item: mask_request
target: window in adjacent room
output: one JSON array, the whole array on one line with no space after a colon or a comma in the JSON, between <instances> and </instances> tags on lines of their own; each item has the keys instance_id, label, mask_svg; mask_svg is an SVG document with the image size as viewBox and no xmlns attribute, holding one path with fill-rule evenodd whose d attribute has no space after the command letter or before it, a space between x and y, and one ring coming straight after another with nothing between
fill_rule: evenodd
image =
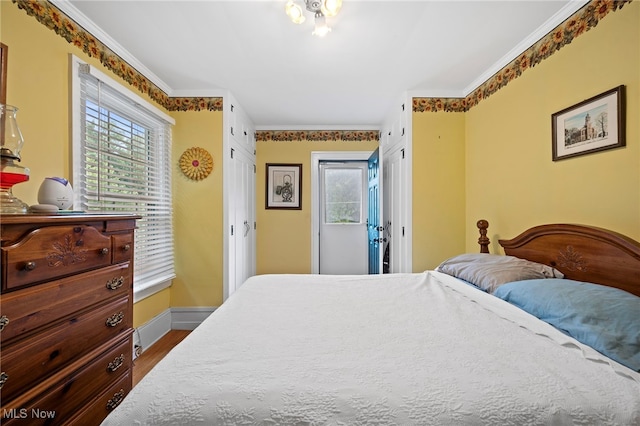
<instances>
[{"instance_id":1,"label":"window in adjacent room","mask_svg":"<svg viewBox=\"0 0 640 426\"><path fill-rule=\"evenodd\" d=\"M74 209L92 212L132 213L142 217L137 223L135 238L134 281L134 297L136 301L170 285L171 279L175 277L174 266L170 154L171 150L171 128L174 120L140 97L93 67L83 63L77 57L72 57L73 141L73 167Z\"/></svg>"},{"instance_id":2,"label":"window in adjacent room","mask_svg":"<svg viewBox=\"0 0 640 426\"><path fill-rule=\"evenodd\" d=\"M325 214L325 223L335 224L354 223L362 223L362 202L363 180L363 170L359 168L327 168L324 173L324 188L325 198L324 202Z\"/></svg>"}]
</instances>

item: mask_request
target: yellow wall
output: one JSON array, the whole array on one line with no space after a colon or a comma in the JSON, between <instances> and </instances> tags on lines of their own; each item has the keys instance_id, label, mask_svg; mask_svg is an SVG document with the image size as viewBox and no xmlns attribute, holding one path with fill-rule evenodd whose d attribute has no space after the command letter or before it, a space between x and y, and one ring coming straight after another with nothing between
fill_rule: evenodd
<instances>
[{"instance_id":1,"label":"yellow wall","mask_svg":"<svg viewBox=\"0 0 640 426\"><path fill-rule=\"evenodd\" d=\"M0 1L0 41L9 47L8 62L7 103L18 107L18 120L25 142L22 152L22 165L30 169L30 181L14 186L14 194L28 204L36 204L39 186L45 177L56 176L71 178L70 105L70 94L69 54L73 54L118 80L117 76L101 66L98 60L92 59L31 17L9 1ZM134 305L134 327L143 324L161 312L169 308L169 289Z\"/></svg>"},{"instance_id":2,"label":"yellow wall","mask_svg":"<svg viewBox=\"0 0 640 426\"><path fill-rule=\"evenodd\" d=\"M546 222L579 222L610 228L640 240L640 108L640 2L634 2L607 17L600 24L465 113L413 113L413 270L418 271L434 267L440 260L464 250L477 252L477 219L488 218L494 253L498 237L511 238L527 227ZM170 306L218 306L222 299L222 112L183 112L171 114L176 120L173 139L176 254L177 277L172 287L135 305L135 326L141 325ZM99 62L91 59L9 1L0 1L0 40L9 46L7 102L19 107L18 119L26 141L22 163L31 169L31 181L15 186L15 194L29 204L36 204L38 187L46 176L70 176L68 53L72 53L100 68ZM374 150L377 144L372 142L259 142L257 146L257 273L286 272L310 272L310 155L311 151ZM620 84L627 86L627 147L552 163L551 159L551 114ZM299 163L303 164L303 209L299 211L264 210L265 162ZM210 177L200 183L187 180L177 169L178 155L191 146L202 146L214 155L215 167Z\"/></svg>"},{"instance_id":3,"label":"yellow wall","mask_svg":"<svg viewBox=\"0 0 640 426\"><path fill-rule=\"evenodd\" d=\"M412 222L413 226L412 269L416 272L433 269L446 258L456 255L464 251L465 223L465 201L464 197L465 177L464 162L465 156L464 113L413 113L413 154L413 195Z\"/></svg>"},{"instance_id":4,"label":"yellow wall","mask_svg":"<svg viewBox=\"0 0 640 426\"><path fill-rule=\"evenodd\" d=\"M134 305L133 318L133 327L136 328L143 325L170 307L171 293L171 288L166 288L138 302Z\"/></svg>"},{"instance_id":5,"label":"yellow wall","mask_svg":"<svg viewBox=\"0 0 640 426\"><path fill-rule=\"evenodd\" d=\"M367 151L372 152L377 148L378 142L321 141L317 142L303 141L289 141L287 142L257 142L256 151L257 179L256 177L257 255L256 273L260 274L273 273L311 273L311 166L311 151ZM266 163L289 163L302 164L302 210L265 210L265 187Z\"/></svg>"},{"instance_id":6,"label":"yellow wall","mask_svg":"<svg viewBox=\"0 0 640 426\"><path fill-rule=\"evenodd\" d=\"M544 223L582 223L611 229L640 240L640 74L640 2L633 2L608 16L595 27L470 110L466 117L466 200L467 250L476 251L477 231L474 226L476 219L485 218L490 224L488 236L492 239L492 252L499 252L497 238L513 238L526 228ZM622 84L626 85L626 147L553 162L551 158L551 114Z\"/></svg>"},{"instance_id":7,"label":"yellow wall","mask_svg":"<svg viewBox=\"0 0 640 426\"><path fill-rule=\"evenodd\" d=\"M173 144L172 153L175 165L173 173L174 221L174 233L176 260L176 274L171 291L171 306L176 307L199 306L218 306L222 303L223 289L223 211L222 207L223 199L222 137L223 133L222 112L201 111L171 113L177 122L173 130ZM214 162L213 172L205 179L196 182L189 179L178 169L178 161L182 153L190 147L203 147L213 156Z\"/></svg>"},{"instance_id":8,"label":"yellow wall","mask_svg":"<svg viewBox=\"0 0 640 426\"><path fill-rule=\"evenodd\" d=\"M91 61L78 50L21 10L10 1L0 1L2 28L1 41L8 46L7 95L7 103L15 106L19 109L17 117L25 142L22 152L22 166L29 168L31 172L30 181L14 186L14 194L29 205L36 204L38 188L45 177L58 176L70 178L71 169L69 95L69 77L68 54L73 53L95 66L96 61Z\"/></svg>"}]
</instances>

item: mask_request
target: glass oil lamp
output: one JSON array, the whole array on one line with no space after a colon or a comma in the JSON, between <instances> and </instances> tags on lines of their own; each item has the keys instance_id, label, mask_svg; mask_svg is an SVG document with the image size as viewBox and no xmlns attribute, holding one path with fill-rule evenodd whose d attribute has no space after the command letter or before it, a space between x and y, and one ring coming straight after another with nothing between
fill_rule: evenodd
<instances>
[{"instance_id":1,"label":"glass oil lamp","mask_svg":"<svg viewBox=\"0 0 640 426\"><path fill-rule=\"evenodd\" d=\"M17 123L16 116L18 109L10 105L0 104L0 214L26 214L29 206L14 196L12 192L13 186L19 183L24 182L29 180L29 169L21 166L16 163L21 161L20 152L24 144L24 140Z\"/></svg>"}]
</instances>

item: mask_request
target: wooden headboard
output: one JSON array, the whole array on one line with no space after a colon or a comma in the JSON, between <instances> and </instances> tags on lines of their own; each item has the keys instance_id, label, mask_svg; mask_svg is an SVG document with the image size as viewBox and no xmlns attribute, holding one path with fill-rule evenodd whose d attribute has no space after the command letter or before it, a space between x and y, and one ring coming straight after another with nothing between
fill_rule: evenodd
<instances>
[{"instance_id":1,"label":"wooden headboard","mask_svg":"<svg viewBox=\"0 0 640 426\"><path fill-rule=\"evenodd\" d=\"M499 243L504 248L505 254L549 265L561 271L567 279L596 283L619 288L640 296L640 243L619 233L591 226L564 224L548 224L531 228L512 239L500 239Z\"/></svg>"}]
</instances>

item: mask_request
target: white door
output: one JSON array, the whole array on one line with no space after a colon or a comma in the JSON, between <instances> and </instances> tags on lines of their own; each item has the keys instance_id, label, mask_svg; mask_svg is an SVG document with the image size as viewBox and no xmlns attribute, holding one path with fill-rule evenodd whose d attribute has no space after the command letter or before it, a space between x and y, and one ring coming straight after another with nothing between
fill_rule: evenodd
<instances>
[{"instance_id":1,"label":"white door","mask_svg":"<svg viewBox=\"0 0 640 426\"><path fill-rule=\"evenodd\" d=\"M405 230L403 214L403 201L406 196L406 187L403 183L403 179L404 149L397 149L386 154L383 168L384 194L384 207L385 221L384 225L385 251L385 270L391 273L403 272L402 259L408 255L404 251L403 239L405 238Z\"/></svg>"},{"instance_id":2,"label":"white door","mask_svg":"<svg viewBox=\"0 0 640 426\"><path fill-rule=\"evenodd\" d=\"M368 269L367 216L367 162L345 162L341 163L327 162L320 163L319 190L320 199L319 250L319 274L367 274Z\"/></svg>"},{"instance_id":3,"label":"white door","mask_svg":"<svg viewBox=\"0 0 640 426\"><path fill-rule=\"evenodd\" d=\"M231 201L233 205L233 219L231 241L231 246L235 255L232 264L234 269L230 271L229 294L231 294L241 286L247 278L255 274L255 170L253 158L242 150L233 148L232 155L233 184L235 188L231 195Z\"/></svg>"},{"instance_id":4,"label":"white door","mask_svg":"<svg viewBox=\"0 0 640 426\"><path fill-rule=\"evenodd\" d=\"M225 153L223 163L224 188L223 193L224 213L223 220L225 232L223 238L224 263L223 268L223 299L225 300L239 288L247 278L255 274L256 253L255 244L255 223L256 219L255 204L255 133L251 121L238 104L232 94L228 93L224 100L224 125L223 152Z\"/></svg>"}]
</instances>

